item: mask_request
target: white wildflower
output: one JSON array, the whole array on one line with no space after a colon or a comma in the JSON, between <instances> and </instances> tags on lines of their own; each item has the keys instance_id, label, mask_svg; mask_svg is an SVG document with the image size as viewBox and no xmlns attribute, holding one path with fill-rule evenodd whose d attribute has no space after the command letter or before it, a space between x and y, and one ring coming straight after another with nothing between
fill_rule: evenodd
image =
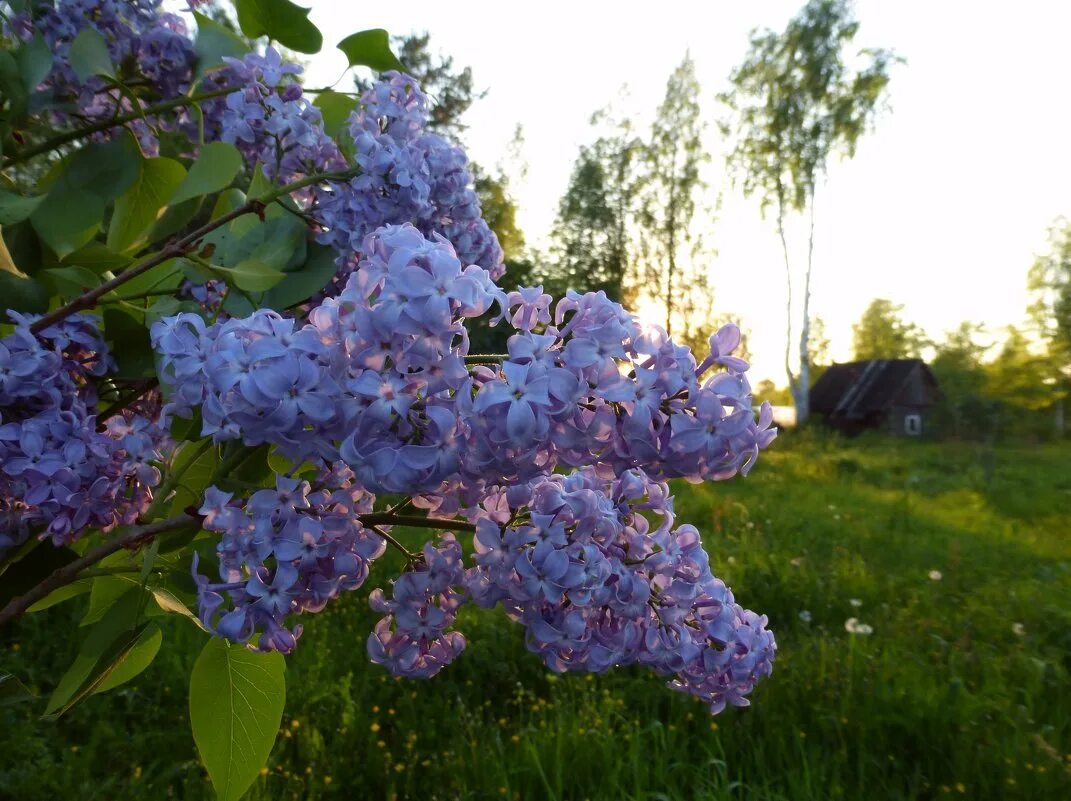
<instances>
[{"instance_id":1,"label":"white wildflower","mask_svg":"<svg viewBox=\"0 0 1071 801\"><path fill-rule=\"evenodd\" d=\"M845 628L849 633L861 635L865 636L873 633L873 629L870 625L860 622L856 617L851 617L845 623Z\"/></svg>"}]
</instances>

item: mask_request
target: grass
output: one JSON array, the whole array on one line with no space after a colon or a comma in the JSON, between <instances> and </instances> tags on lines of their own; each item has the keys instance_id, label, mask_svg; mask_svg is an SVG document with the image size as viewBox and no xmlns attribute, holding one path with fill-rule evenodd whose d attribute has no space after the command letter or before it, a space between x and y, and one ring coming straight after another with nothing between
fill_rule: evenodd
<instances>
[{"instance_id":1,"label":"grass","mask_svg":"<svg viewBox=\"0 0 1071 801\"><path fill-rule=\"evenodd\" d=\"M309 621L299 649L289 660L286 717L267 770L249 794L249 799L763 799L1067 799L1071 788L1071 448L1057 446L1000 448L990 454L973 446L866 439L850 443L807 436L778 442L750 478L710 487L676 486L679 518L700 526L715 569L745 605L768 614L780 647L774 675L754 692L752 707L711 718L702 705L664 689L657 678L631 668L599 677L549 675L525 649L520 632L496 614L470 610L460 621L471 645L459 661L429 683L395 681L367 662L363 646L373 619L360 592ZM56 724L40 722L27 704L0 709L0 799L211 799L188 729L185 683L202 636L184 620L169 621L168 641L154 665L132 686L92 699ZM74 655L66 636L81 609L74 603L49 610L0 635L0 670L11 670L46 692ZM871 635L849 635L844 622L853 617L873 628Z\"/></svg>"}]
</instances>

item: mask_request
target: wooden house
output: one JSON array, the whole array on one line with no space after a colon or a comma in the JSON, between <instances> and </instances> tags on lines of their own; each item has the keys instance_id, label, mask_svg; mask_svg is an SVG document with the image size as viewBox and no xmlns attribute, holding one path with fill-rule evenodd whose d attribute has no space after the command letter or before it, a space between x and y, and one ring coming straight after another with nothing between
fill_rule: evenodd
<instances>
[{"instance_id":1,"label":"wooden house","mask_svg":"<svg viewBox=\"0 0 1071 801\"><path fill-rule=\"evenodd\" d=\"M920 436L928 427L933 409L940 396L938 384L930 368L920 359L882 359L831 365L810 389L810 412L829 425L848 434L857 434L864 430L883 430L893 435L906 436Z\"/></svg>"}]
</instances>

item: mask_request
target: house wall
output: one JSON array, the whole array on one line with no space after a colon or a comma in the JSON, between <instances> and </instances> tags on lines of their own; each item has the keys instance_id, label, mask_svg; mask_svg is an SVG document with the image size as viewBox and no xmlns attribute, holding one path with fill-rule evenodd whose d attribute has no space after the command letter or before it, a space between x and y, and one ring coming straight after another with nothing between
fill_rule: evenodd
<instances>
[{"instance_id":1,"label":"house wall","mask_svg":"<svg viewBox=\"0 0 1071 801\"><path fill-rule=\"evenodd\" d=\"M895 436L916 437L925 435L930 421L930 410L927 406L910 404L897 404L890 408L886 420L886 426L888 433ZM908 417L918 417L917 428L913 425L909 428ZM909 433L916 430L918 433Z\"/></svg>"}]
</instances>

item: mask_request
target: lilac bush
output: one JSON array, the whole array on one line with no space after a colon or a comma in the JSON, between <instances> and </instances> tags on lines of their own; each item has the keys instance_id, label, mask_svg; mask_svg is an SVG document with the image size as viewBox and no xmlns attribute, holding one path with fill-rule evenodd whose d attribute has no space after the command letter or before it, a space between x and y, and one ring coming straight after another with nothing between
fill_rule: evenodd
<instances>
[{"instance_id":1,"label":"lilac bush","mask_svg":"<svg viewBox=\"0 0 1071 801\"><path fill-rule=\"evenodd\" d=\"M368 603L383 616L367 639L368 657L397 676L431 678L463 653L466 638L456 625L462 605L498 609L523 628L527 646L551 671L601 671L640 664L717 711L740 704L771 669L776 647L765 617L745 609L713 573L698 529L676 520L668 480L719 481L746 474L775 436L769 406L754 407L736 326L724 326L699 355L596 291L553 298L540 287L510 284L501 247L482 213L465 152L428 129L429 101L414 78L390 68L362 96L349 98L349 121L333 135L295 65L270 44L258 50L199 14L195 41L185 18L162 12L157 1L60 0L5 9L5 32L21 89L0 116L5 171L51 152L54 165L30 192L2 192L3 236L14 230L37 249L0 273L10 294L9 324L0 329L0 569L24 570L38 540L51 540L64 562L0 610L0 625L24 614L39 601L60 602L118 570L141 578L117 603L182 612L208 632L269 661L298 647L304 622L341 594L365 586L375 561L391 547L403 554L405 571L371 591ZM243 32L294 47L316 47L316 29L248 16L238 15ZM477 319L507 330L505 353L471 354L468 330ZM343 48L352 65L396 62L372 30ZM52 709L64 709L96 686L93 674L58 688ZM107 631L118 665L145 630ZM420 548L409 550L406 527L434 532ZM139 146L104 150L116 163L99 164L89 150L126 142Z\"/></svg>"}]
</instances>

